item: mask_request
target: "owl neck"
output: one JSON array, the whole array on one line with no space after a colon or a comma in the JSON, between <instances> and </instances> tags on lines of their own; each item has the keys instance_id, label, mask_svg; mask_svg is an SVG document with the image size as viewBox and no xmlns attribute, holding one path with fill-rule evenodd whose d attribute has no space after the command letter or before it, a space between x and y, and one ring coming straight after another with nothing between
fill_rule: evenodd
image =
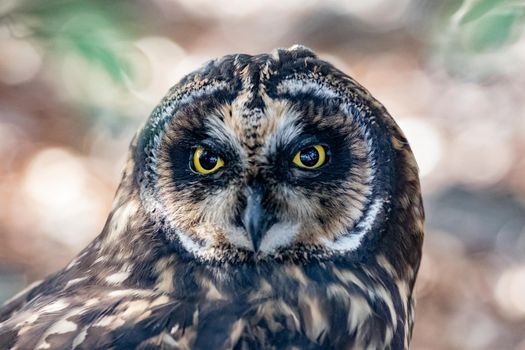
<instances>
[{"instance_id":1,"label":"owl neck","mask_svg":"<svg viewBox=\"0 0 525 350\"><path fill-rule=\"evenodd\" d=\"M372 254L357 261L340 257L313 255L309 256L305 251L302 260L296 256L283 256L279 259L267 260L250 259L215 262L200 261L167 244L159 237L158 226L148 223L139 205L132 200L116 208L108 219L102 234L85 249L62 273L63 281L90 276L82 284L100 284L115 288L148 289L163 293L184 296L213 292L233 298L237 295L255 293L261 297L277 296L288 293L290 288L326 288L327 284L334 283L350 288L358 288L365 294L370 293L367 289L386 282L389 288L396 291L396 295L403 294L403 299L410 299L414 275L399 271L389 255Z\"/></svg>"}]
</instances>

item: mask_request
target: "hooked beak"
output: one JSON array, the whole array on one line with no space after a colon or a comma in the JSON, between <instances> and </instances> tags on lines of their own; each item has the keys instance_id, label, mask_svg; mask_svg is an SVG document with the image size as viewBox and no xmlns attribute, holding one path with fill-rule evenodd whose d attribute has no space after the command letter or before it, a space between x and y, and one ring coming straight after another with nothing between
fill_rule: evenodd
<instances>
[{"instance_id":1,"label":"hooked beak","mask_svg":"<svg viewBox=\"0 0 525 350\"><path fill-rule=\"evenodd\" d=\"M249 187L247 195L247 204L242 217L242 224L252 240L254 251L258 251L262 240L265 234L276 221L275 216L264 207L262 202L263 198L263 193L261 189L256 187Z\"/></svg>"}]
</instances>

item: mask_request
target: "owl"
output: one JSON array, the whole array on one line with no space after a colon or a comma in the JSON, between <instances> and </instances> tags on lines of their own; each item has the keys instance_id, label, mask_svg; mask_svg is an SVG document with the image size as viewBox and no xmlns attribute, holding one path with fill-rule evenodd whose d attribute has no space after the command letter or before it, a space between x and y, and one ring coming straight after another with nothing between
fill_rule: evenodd
<instances>
[{"instance_id":1,"label":"owl","mask_svg":"<svg viewBox=\"0 0 525 350\"><path fill-rule=\"evenodd\" d=\"M421 257L424 217L417 166L407 140L386 109L352 78L319 58L307 48L296 46L258 55L235 54L213 60L184 78L169 91L131 142L128 160L103 232L63 269L21 292L0 309L0 349L408 349L414 318L413 289Z\"/></svg>"}]
</instances>

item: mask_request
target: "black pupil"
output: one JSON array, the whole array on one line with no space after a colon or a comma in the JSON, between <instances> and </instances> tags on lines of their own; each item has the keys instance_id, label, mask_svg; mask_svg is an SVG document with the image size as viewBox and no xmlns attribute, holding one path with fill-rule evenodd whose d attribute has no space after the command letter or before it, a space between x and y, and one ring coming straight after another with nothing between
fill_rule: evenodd
<instances>
[{"instance_id":1,"label":"black pupil","mask_svg":"<svg viewBox=\"0 0 525 350\"><path fill-rule=\"evenodd\" d=\"M312 167L312 166L316 165L319 160L319 153L315 147L311 147L305 149L300 152L300 159L303 164L308 167Z\"/></svg>"},{"instance_id":2,"label":"black pupil","mask_svg":"<svg viewBox=\"0 0 525 350\"><path fill-rule=\"evenodd\" d=\"M210 170L214 168L216 165L218 161L218 156L215 154L209 151L205 150L203 150L199 158L200 165L206 170Z\"/></svg>"}]
</instances>

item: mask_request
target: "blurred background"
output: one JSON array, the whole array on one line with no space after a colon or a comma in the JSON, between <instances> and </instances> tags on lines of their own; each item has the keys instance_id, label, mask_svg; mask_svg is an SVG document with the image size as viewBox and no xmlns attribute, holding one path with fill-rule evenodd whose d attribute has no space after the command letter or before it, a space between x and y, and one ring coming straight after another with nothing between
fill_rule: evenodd
<instances>
[{"instance_id":1,"label":"blurred background","mask_svg":"<svg viewBox=\"0 0 525 350\"><path fill-rule=\"evenodd\" d=\"M27 284L61 267L100 232L108 213L132 135L172 84L210 58L236 52L259 53L301 42L364 84L388 109L406 133L419 163L428 220L424 256L417 285L418 302L413 349L525 349L525 35L525 3L521 0L370 0L366 1L320 0L259 1L167 0L141 1L1 0L0 5L0 303Z\"/></svg>"}]
</instances>

